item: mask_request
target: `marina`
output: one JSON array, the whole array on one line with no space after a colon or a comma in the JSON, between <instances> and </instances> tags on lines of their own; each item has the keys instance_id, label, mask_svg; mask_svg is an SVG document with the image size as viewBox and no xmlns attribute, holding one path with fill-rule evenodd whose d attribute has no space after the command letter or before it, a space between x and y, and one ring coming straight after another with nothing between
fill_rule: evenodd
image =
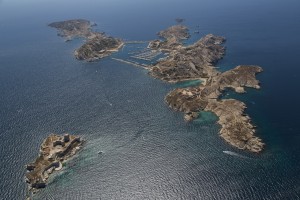
<instances>
[{"instance_id":1,"label":"marina","mask_svg":"<svg viewBox=\"0 0 300 200\"><path fill-rule=\"evenodd\" d=\"M136 59L150 61L154 59L156 57L161 54L161 51L155 50L146 50L148 51L144 51L136 55L131 56L129 57L134 58Z\"/></svg>"}]
</instances>

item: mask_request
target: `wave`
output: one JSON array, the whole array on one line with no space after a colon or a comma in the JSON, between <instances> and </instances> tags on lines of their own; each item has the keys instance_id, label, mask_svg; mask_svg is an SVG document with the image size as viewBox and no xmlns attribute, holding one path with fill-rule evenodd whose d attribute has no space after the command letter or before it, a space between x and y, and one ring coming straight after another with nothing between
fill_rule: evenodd
<instances>
[{"instance_id":1,"label":"wave","mask_svg":"<svg viewBox=\"0 0 300 200\"><path fill-rule=\"evenodd\" d=\"M223 153L233 156L240 157L241 158L245 158L249 159L249 157L244 156L235 152L229 151L223 151Z\"/></svg>"}]
</instances>

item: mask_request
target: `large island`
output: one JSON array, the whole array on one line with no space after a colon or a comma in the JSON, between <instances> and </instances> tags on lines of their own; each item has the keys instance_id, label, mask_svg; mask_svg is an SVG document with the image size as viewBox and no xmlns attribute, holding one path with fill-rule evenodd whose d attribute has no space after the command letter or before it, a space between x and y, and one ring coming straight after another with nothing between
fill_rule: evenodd
<instances>
[{"instance_id":1,"label":"large island","mask_svg":"<svg viewBox=\"0 0 300 200\"><path fill-rule=\"evenodd\" d=\"M89 62L97 60L110 55L114 52L118 51L124 44L122 40L108 36L104 33L101 33L92 31L92 26L96 25L87 20L81 19L76 19L74 20L70 20L50 23L49 26L58 29L59 32L58 35L64 37L67 41L71 40L76 37L82 37L86 39L86 42L82 46L75 50L75 57L80 60L90 61Z\"/></svg>"},{"instance_id":2,"label":"large island","mask_svg":"<svg viewBox=\"0 0 300 200\"><path fill-rule=\"evenodd\" d=\"M46 187L47 180L49 176L53 171L57 171L62 169L63 165L62 163L76 154L76 153L81 147L84 141L80 137L72 135L66 134L62 136L53 134L51 134L45 139L41 145L39 154L35 161L25 166L28 171L25 176L26 180L28 184L29 191L35 193L40 189Z\"/></svg>"},{"instance_id":3,"label":"large island","mask_svg":"<svg viewBox=\"0 0 300 200\"><path fill-rule=\"evenodd\" d=\"M185 113L184 117L187 122L199 117L198 111L209 111L215 113L219 118L218 122L221 126L220 135L223 138L230 144L240 149L247 150L258 153L262 151L264 144L259 137L254 136L255 130L249 118L244 112L246 105L238 100L232 99L221 99L221 94L226 88L230 88L239 93L245 93L245 87L260 88L259 83L255 76L257 73L262 72L262 68L258 66L244 65L238 66L233 69L222 73L217 70L215 64L225 55L225 49L221 44L225 42L225 38L210 34L205 36L195 43L188 46L183 46L182 41L188 38L188 28L181 25L175 25L157 34L164 40L154 40L149 43L148 48L157 49L161 51L168 52L168 56L160 60L150 68L149 74L154 77L164 81L173 83L188 80L200 79L203 83L199 86L186 88L178 88L170 92L165 98L166 103L175 110L180 111Z\"/></svg>"}]
</instances>

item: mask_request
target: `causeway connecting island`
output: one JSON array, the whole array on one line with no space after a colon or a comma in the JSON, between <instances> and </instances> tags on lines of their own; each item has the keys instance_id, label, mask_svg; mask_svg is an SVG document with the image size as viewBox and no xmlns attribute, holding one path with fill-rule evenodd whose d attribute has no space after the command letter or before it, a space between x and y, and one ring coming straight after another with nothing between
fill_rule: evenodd
<instances>
[{"instance_id":1,"label":"causeway connecting island","mask_svg":"<svg viewBox=\"0 0 300 200\"><path fill-rule=\"evenodd\" d=\"M149 70L149 74L155 78L171 83L175 83L188 80L202 80L201 84L197 86L185 88L177 88L170 92L165 98L166 103L173 109L184 113L184 118L187 122L199 117L199 111L209 111L215 113L219 118L218 123L221 127L220 132L220 136L231 145L240 149L257 153L263 150L264 144L261 139L255 136L255 128L251 123L250 117L245 114L246 105L241 101L234 99L222 99L221 96L225 89L229 88L238 93L245 93L245 87L260 89L259 82L256 78L256 74L263 71L261 67L252 65L242 65L238 66L233 69L223 72L218 71L215 66L219 60L223 58L226 49L223 45L225 38L211 34L205 36L193 44L185 46L182 41L189 39L190 35L188 27L179 23L157 33L160 38L149 42L147 49L155 55L159 52L164 53L165 57L159 59L153 64L147 65L115 58L115 60L124 62L145 68ZM107 36L103 33L92 32L92 23L86 20L79 19L52 23L48 25L59 30L59 35L64 37L69 40L74 37L85 37L87 40L80 48L75 51L75 57L80 60L93 61L112 54L120 49L124 44L122 40ZM134 57L145 60L145 56Z\"/></svg>"}]
</instances>

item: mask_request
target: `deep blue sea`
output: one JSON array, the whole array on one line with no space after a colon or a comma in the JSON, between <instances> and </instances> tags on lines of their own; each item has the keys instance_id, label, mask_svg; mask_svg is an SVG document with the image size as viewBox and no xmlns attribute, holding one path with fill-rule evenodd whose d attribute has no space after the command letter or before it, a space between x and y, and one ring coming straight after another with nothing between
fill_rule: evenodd
<instances>
[{"instance_id":1,"label":"deep blue sea","mask_svg":"<svg viewBox=\"0 0 300 200\"><path fill-rule=\"evenodd\" d=\"M300 81L300 0L294 0L163 0L142 1L138 0L63 0L0 0L0 200L20 200L25 198L26 186L23 178L25 173L24 165L34 160L38 153L40 144L47 135L54 132L61 134L67 132L82 136L87 142L84 149L73 159L68 162L65 168L50 179L47 187L33 197L37 200L195 200L201 199L232 200L291 200L300 199ZM186 18L185 24L191 29L192 37L189 42L195 41L209 33L225 36L227 52L225 57L218 65L223 72L240 64L253 64L262 66L265 71L257 76L263 89L259 90L248 89L246 94L238 95L229 90L223 98L237 98L245 102L248 107L247 112L257 127L257 135L263 139L266 144L265 150L258 155L240 151L228 145L218 135L219 127L216 123L217 117L210 113L201 113L201 118L191 123L184 122L182 113L175 112L167 107L164 102L164 96L173 88L186 86L187 83L177 85L167 84L147 75L147 71L107 58L95 63L88 63L76 60L72 52L84 42L80 38L67 43L58 36L56 31L46 25L51 22L77 18L83 18L98 23L96 30L105 32L110 35L128 40L147 40L156 39L156 32L176 23L174 18ZM234 151L240 156L234 156L223 153L223 151ZM199 30L200 34L193 34L194 30ZM96 153L103 150L101 155Z\"/></svg>"}]
</instances>

